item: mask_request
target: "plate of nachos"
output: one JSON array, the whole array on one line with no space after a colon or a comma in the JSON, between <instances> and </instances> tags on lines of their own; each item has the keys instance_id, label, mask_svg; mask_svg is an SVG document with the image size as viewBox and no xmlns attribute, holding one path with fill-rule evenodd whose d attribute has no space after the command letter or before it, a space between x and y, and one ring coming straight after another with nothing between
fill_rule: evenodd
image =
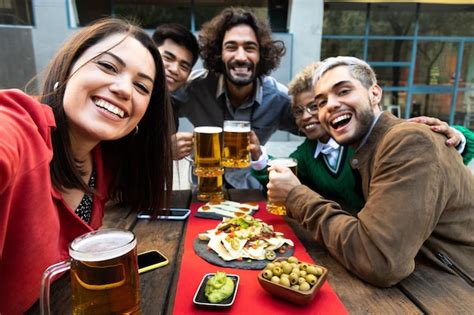
<instances>
[{"instance_id":1,"label":"plate of nachos","mask_svg":"<svg viewBox=\"0 0 474 315\"><path fill-rule=\"evenodd\" d=\"M273 260L277 257L282 257L291 256L294 251L294 244L292 240L284 237L283 233L275 231L272 226L260 220L249 215L233 218L225 218L213 229L199 234L194 243L194 248L197 254L208 262L219 266L244 269L263 269L269 260Z\"/></svg>"}]
</instances>

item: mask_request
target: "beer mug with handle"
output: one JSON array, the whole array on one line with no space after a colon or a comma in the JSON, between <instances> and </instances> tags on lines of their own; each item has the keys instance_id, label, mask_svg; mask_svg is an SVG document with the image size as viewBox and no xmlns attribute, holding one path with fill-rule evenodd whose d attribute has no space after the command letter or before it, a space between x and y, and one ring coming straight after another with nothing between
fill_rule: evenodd
<instances>
[{"instance_id":1,"label":"beer mug with handle","mask_svg":"<svg viewBox=\"0 0 474 315\"><path fill-rule=\"evenodd\" d=\"M105 229L88 233L78 237L70 244L69 249L70 259L53 265L46 269L43 275L40 300L41 314L50 314L50 285L54 276L70 269L72 296L72 314L140 314L140 294L136 253L136 239L134 234L130 231L118 229Z\"/></svg>"}]
</instances>

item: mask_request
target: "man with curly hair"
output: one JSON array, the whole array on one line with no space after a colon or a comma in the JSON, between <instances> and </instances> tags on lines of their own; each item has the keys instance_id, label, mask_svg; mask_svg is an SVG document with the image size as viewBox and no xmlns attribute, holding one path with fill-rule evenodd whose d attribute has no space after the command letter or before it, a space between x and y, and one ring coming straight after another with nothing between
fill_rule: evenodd
<instances>
[{"instance_id":1,"label":"man with curly hair","mask_svg":"<svg viewBox=\"0 0 474 315\"><path fill-rule=\"evenodd\" d=\"M226 8L218 15L203 25L199 35L200 53L205 69L192 73L188 85L173 95L179 106L179 116L188 118L194 126L222 126L224 120L239 120L250 121L253 130L261 143L265 144L273 133L277 130L283 130L297 133L297 128L291 114L289 97L285 86L268 75L272 71L277 68L285 51L284 42L272 40L270 27L267 23L260 20L249 10L238 8ZM244 188L261 188L260 183L251 176L249 170L226 169L224 177L227 187Z\"/></svg>"}]
</instances>

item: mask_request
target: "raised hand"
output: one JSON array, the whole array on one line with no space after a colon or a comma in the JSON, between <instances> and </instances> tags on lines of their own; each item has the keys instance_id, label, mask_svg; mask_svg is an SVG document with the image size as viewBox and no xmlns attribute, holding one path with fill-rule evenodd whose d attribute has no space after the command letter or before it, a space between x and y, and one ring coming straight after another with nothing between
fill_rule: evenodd
<instances>
[{"instance_id":1,"label":"raised hand","mask_svg":"<svg viewBox=\"0 0 474 315\"><path fill-rule=\"evenodd\" d=\"M172 149L173 159L175 160L179 160L191 154L193 147L193 134L188 132L177 132L176 134L172 135Z\"/></svg>"}]
</instances>

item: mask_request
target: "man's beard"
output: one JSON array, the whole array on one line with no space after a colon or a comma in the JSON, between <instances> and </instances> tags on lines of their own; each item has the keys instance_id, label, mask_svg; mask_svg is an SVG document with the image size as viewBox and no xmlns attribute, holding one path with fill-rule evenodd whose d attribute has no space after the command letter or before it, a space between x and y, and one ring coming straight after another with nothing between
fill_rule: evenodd
<instances>
[{"instance_id":1,"label":"man's beard","mask_svg":"<svg viewBox=\"0 0 474 315\"><path fill-rule=\"evenodd\" d=\"M225 65L225 77L233 84L237 86L245 86L250 84L255 80L256 76L255 65L251 62L250 61L246 62L241 62L233 61L226 64ZM231 73L231 69L235 67L245 67L252 70L248 77L234 76Z\"/></svg>"},{"instance_id":2,"label":"man's beard","mask_svg":"<svg viewBox=\"0 0 474 315\"><path fill-rule=\"evenodd\" d=\"M369 130L375 118L375 115L373 111L372 107L371 107L363 110L364 111L357 112L358 124L358 128L354 132L354 133L351 137L339 142L340 141L336 141L341 145L350 146L358 146L364 138ZM370 98L368 101L370 105ZM354 115L355 117L355 112Z\"/></svg>"}]
</instances>

